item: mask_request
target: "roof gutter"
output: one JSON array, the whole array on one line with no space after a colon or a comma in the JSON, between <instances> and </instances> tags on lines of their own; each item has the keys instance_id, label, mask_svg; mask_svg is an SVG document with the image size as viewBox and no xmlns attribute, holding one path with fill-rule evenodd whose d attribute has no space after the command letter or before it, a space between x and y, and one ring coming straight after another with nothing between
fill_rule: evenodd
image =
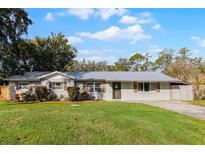
<instances>
[{"instance_id":1,"label":"roof gutter","mask_svg":"<svg viewBox=\"0 0 205 154\"><path fill-rule=\"evenodd\" d=\"M5 81L14 82L37 82L42 80L36 79L27 80L25 79L4 79Z\"/></svg>"}]
</instances>

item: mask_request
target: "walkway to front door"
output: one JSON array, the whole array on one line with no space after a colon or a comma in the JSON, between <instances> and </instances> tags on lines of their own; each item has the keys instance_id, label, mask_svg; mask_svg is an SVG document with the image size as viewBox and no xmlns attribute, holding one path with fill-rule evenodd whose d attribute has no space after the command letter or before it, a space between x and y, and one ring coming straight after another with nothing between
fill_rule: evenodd
<instances>
[{"instance_id":1,"label":"walkway to front door","mask_svg":"<svg viewBox=\"0 0 205 154\"><path fill-rule=\"evenodd\" d=\"M205 107L202 107L190 104L185 102L179 101L128 101L130 102L141 103L162 108L172 111L176 112L190 116L203 120L205 120Z\"/></svg>"}]
</instances>

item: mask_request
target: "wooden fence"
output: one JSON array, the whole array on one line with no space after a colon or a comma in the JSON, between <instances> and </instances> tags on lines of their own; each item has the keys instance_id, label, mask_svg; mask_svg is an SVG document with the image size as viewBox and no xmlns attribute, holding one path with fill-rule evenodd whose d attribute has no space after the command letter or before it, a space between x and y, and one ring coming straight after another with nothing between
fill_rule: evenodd
<instances>
[{"instance_id":1,"label":"wooden fence","mask_svg":"<svg viewBox=\"0 0 205 154\"><path fill-rule=\"evenodd\" d=\"M10 96L10 91L9 86L0 86L0 100L9 100Z\"/></svg>"}]
</instances>

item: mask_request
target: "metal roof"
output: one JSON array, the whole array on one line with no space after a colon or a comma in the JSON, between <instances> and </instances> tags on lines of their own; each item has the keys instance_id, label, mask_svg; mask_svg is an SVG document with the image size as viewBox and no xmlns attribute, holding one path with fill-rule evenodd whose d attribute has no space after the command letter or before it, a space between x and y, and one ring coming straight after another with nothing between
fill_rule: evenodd
<instances>
[{"instance_id":1,"label":"metal roof","mask_svg":"<svg viewBox=\"0 0 205 154\"><path fill-rule=\"evenodd\" d=\"M179 80L175 79L164 74L159 72L61 72L61 74L63 73L68 76L74 77L77 80L97 80L116 81L130 81L155 82L170 82L181 83ZM52 73L53 72L27 72L23 75L16 75L8 77L6 80L11 81L40 81L42 76Z\"/></svg>"},{"instance_id":2,"label":"metal roof","mask_svg":"<svg viewBox=\"0 0 205 154\"><path fill-rule=\"evenodd\" d=\"M14 75L7 78L6 79L6 80L11 81L40 81L40 79L38 77L45 75L49 73L52 73L50 72L25 72L24 75Z\"/></svg>"}]
</instances>

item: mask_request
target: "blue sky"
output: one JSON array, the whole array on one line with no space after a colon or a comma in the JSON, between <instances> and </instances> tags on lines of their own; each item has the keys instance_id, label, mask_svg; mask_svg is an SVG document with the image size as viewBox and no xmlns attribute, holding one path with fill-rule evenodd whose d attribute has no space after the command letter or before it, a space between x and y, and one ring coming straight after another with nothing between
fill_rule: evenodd
<instances>
[{"instance_id":1,"label":"blue sky","mask_svg":"<svg viewBox=\"0 0 205 154\"><path fill-rule=\"evenodd\" d=\"M33 25L29 27L27 38L31 38L38 36L46 37L52 33L56 33L61 32L69 39L71 44L77 48L79 52L77 59L80 60L84 59L91 60L101 61L105 60L111 64L121 57L127 58L136 53L144 53L149 52L153 59L155 59L160 51L164 48L172 48L177 51L183 47L188 47L193 54L193 56L201 57L205 57L205 9L25 9L28 13L33 22Z\"/></svg>"}]
</instances>

